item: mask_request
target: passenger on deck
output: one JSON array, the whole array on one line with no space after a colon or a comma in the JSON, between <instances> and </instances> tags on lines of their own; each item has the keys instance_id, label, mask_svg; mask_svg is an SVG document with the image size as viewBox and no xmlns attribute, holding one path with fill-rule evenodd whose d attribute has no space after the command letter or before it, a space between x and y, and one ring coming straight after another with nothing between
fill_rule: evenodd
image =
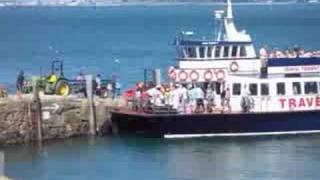
<instances>
[{"instance_id":1,"label":"passenger on deck","mask_svg":"<svg viewBox=\"0 0 320 180\"><path fill-rule=\"evenodd\" d=\"M207 104L206 108L207 112L213 112L216 105L215 102L215 93L214 89L213 89L211 84L209 84L206 91L206 96Z\"/></svg>"},{"instance_id":2,"label":"passenger on deck","mask_svg":"<svg viewBox=\"0 0 320 180\"><path fill-rule=\"evenodd\" d=\"M162 86L161 85L157 85L157 86L148 90L147 93L149 95L151 99L151 103L156 106L162 106L164 105L163 102L164 97L161 91Z\"/></svg>"},{"instance_id":3,"label":"passenger on deck","mask_svg":"<svg viewBox=\"0 0 320 180\"><path fill-rule=\"evenodd\" d=\"M268 57L268 55L267 51L265 47L262 47L259 51L259 53L260 57L264 59Z\"/></svg>"},{"instance_id":4,"label":"passenger on deck","mask_svg":"<svg viewBox=\"0 0 320 180\"><path fill-rule=\"evenodd\" d=\"M106 88L107 90L107 97L112 98L113 96L113 92L114 92L112 83L108 83Z\"/></svg>"},{"instance_id":5,"label":"passenger on deck","mask_svg":"<svg viewBox=\"0 0 320 180\"><path fill-rule=\"evenodd\" d=\"M223 89L220 95L220 101L221 103L220 104L222 109L223 109L225 103L225 99L226 93L225 89ZM222 110L222 111L223 111L224 110Z\"/></svg>"},{"instance_id":6,"label":"passenger on deck","mask_svg":"<svg viewBox=\"0 0 320 180\"><path fill-rule=\"evenodd\" d=\"M231 112L231 107L230 103L231 93L229 88L228 86L226 90L225 101L225 107L227 107L229 112Z\"/></svg>"},{"instance_id":7,"label":"passenger on deck","mask_svg":"<svg viewBox=\"0 0 320 180\"><path fill-rule=\"evenodd\" d=\"M164 90L163 94L164 98L164 105L168 107L170 107L170 103L171 91L169 86L164 86Z\"/></svg>"},{"instance_id":8,"label":"passenger on deck","mask_svg":"<svg viewBox=\"0 0 320 180\"><path fill-rule=\"evenodd\" d=\"M293 48L282 51L278 50L271 50L270 53L267 54L267 58L298 58L300 57L305 58L316 57L320 57L320 51L307 51L297 46L296 46ZM265 52L263 48L261 49L260 50L260 57L262 58Z\"/></svg>"},{"instance_id":9,"label":"passenger on deck","mask_svg":"<svg viewBox=\"0 0 320 180\"><path fill-rule=\"evenodd\" d=\"M186 110L185 110L187 114L191 114L194 111L195 103L192 92L193 86L192 84L187 84L187 99L186 106Z\"/></svg>"},{"instance_id":10,"label":"passenger on deck","mask_svg":"<svg viewBox=\"0 0 320 180\"><path fill-rule=\"evenodd\" d=\"M196 113L200 113L204 112L205 109L204 104L204 93L203 91L198 84L197 84L195 88L194 89L195 96L196 102L196 107L195 111Z\"/></svg>"},{"instance_id":11,"label":"passenger on deck","mask_svg":"<svg viewBox=\"0 0 320 180\"><path fill-rule=\"evenodd\" d=\"M269 54L268 58L276 58L275 52L273 51Z\"/></svg>"},{"instance_id":12,"label":"passenger on deck","mask_svg":"<svg viewBox=\"0 0 320 180\"><path fill-rule=\"evenodd\" d=\"M231 112L230 99L231 96L229 88L224 89L221 93L221 113L224 113L227 106L229 112L230 110Z\"/></svg>"},{"instance_id":13,"label":"passenger on deck","mask_svg":"<svg viewBox=\"0 0 320 180\"><path fill-rule=\"evenodd\" d=\"M313 53L311 52L305 52L303 49L300 53L300 57L308 58L313 57Z\"/></svg>"},{"instance_id":14,"label":"passenger on deck","mask_svg":"<svg viewBox=\"0 0 320 180\"><path fill-rule=\"evenodd\" d=\"M171 108L173 108L174 96L175 85L172 83L170 83L168 87L169 92L168 93L168 97L169 95L168 99L168 103Z\"/></svg>"},{"instance_id":15,"label":"passenger on deck","mask_svg":"<svg viewBox=\"0 0 320 180\"><path fill-rule=\"evenodd\" d=\"M187 102L188 97L187 94L187 90L185 86L186 85L181 84L178 89L180 98L180 103L183 108L184 109Z\"/></svg>"},{"instance_id":16,"label":"passenger on deck","mask_svg":"<svg viewBox=\"0 0 320 180\"><path fill-rule=\"evenodd\" d=\"M300 54L298 53L302 50L301 49L298 45L295 45L293 49L293 51L297 58L298 58Z\"/></svg>"},{"instance_id":17,"label":"passenger on deck","mask_svg":"<svg viewBox=\"0 0 320 180\"><path fill-rule=\"evenodd\" d=\"M185 97L187 93L185 88L180 84L177 83L175 86L175 89L173 93L174 103L174 108L180 113L185 113L185 107L186 97Z\"/></svg>"},{"instance_id":18,"label":"passenger on deck","mask_svg":"<svg viewBox=\"0 0 320 180\"><path fill-rule=\"evenodd\" d=\"M173 109L178 110L179 108L180 102L181 96L180 98L180 93L178 87L179 89L179 84L176 84L172 89L171 94L172 92L171 102Z\"/></svg>"},{"instance_id":19,"label":"passenger on deck","mask_svg":"<svg viewBox=\"0 0 320 180\"><path fill-rule=\"evenodd\" d=\"M282 58L286 57L282 51L278 50L276 52L276 58Z\"/></svg>"},{"instance_id":20,"label":"passenger on deck","mask_svg":"<svg viewBox=\"0 0 320 180\"><path fill-rule=\"evenodd\" d=\"M143 89L143 85L141 83L137 83L135 89L134 97L133 97L132 101L133 105L132 105L134 110L137 111L143 110L142 109L142 105L141 96Z\"/></svg>"},{"instance_id":21,"label":"passenger on deck","mask_svg":"<svg viewBox=\"0 0 320 180\"><path fill-rule=\"evenodd\" d=\"M249 112L251 107L250 105L250 101L249 92L247 91L245 91L244 94L241 99L240 103L241 109L242 107L242 112Z\"/></svg>"}]
</instances>

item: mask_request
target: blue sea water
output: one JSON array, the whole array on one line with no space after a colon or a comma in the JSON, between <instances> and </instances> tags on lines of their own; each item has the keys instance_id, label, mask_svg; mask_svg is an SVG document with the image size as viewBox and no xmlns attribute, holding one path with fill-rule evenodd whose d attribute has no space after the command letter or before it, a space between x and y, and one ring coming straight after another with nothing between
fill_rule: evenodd
<instances>
[{"instance_id":1,"label":"blue sea water","mask_svg":"<svg viewBox=\"0 0 320 180\"><path fill-rule=\"evenodd\" d=\"M83 7L66 8L56 7L0 8L0 83L13 88L17 72L22 68L29 75L49 72L50 61L54 58L64 59L65 73L70 79L80 71L91 73L101 73L106 77L117 75L124 86L128 88L143 77L143 68L159 67L165 71L168 65L175 63L175 53L172 45L175 35L182 30L189 30L199 33L199 37L213 37L213 10L222 7L217 5L191 5L157 6ZM258 179L266 180L273 179L320 179L320 135L308 135L306 136L286 136L238 138L220 138L177 140L130 138L77 138L68 140L46 143L41 149L30 146L18 146L0 147L6 153L6 175L19 179L59 180L66 179L108 179L123 180L127 179L148 180L167 180ZM307 49L320 49L320 5L294 4L285 5L239 5L234 8L238 29L245 29L250 33L257 47L264 45L276 48L287 48L297 44Z\"/></svg>"},{"instance_id":2,"label":"blue sea water","mask_svg":"<svg viewBox=\"0 0 320 180\"><path fill-rule=\"evenodd\" d=\"M319 179L320 155L320 135L297 136L255 137L212 138L206 139L179 139L175 140L161 139L127 138L78 138L44 144L41 149L30 146L13 146L4 148L6 155L6 174L16 179L27 180L98 180L167 180L210 180L214 179L229 180L271 180L315 180Z\"/></svg>"},{"instance_id":3,"label":"blue sea water","mask_svg":"<svg viewBox=\"0 0 320 180\"><path fill-rule=\"evenodd\" d=\"M14 87L17 72L22 68L27 75L49 74L50 62L55 58L64 60L65 66L65 73L71 80L80 71L93 74L99 73L103 74L105 78L109 78L113 75L117 75L126 89L143 78L143 68L161 68L165 74L167 67L175 64L175 49L172 44L176 34L183 30L190 30L198 33L199 37L213 38L214 30L213 11L222 7L221 5L198 5L187 5L163 6L131 6L109 7L76 7L72 8L56 7L0 8L0 84L5 84L10 87ZM320 5L312 5L304 4L296 5L289 4L285 5L243 5L235 6L234 11L238 28L243 29L250 33L257 47L264 45L275 48L287 48L297 44L309 49L320 49Z\"/></svg>"}]
</instances>

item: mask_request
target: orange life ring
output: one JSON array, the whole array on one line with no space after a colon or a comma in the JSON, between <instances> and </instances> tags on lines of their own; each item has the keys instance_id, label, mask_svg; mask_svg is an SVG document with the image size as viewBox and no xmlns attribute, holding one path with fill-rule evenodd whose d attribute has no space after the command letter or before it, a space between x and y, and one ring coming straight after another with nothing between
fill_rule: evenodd
<instances>
[{"instance_id":1,"label":"orange life ring","mask_svg":"<svg viewBox=\"0 0 320 180\"><path fill-rule=\"evenodd\" d=\"M233 61L230 65L229 68L231 72L237 72L239 68L239 66L237 62Z\"/></svg>"},{"instance_id":2,"label":"orange life ring","mask_svg":"<svg viewBox=\"0 0 320 180\"><path fill-rule=\"evenodd\" d=\"M204 79L207 81L209 81L213 79L213 73L209 70L207 70L204 74Z\"/></svg>"},{"instance_id":3,"label":"orange life ring","mask_svg":"<svg viewBox=\"0 0 320 180\"><path fill-rule=\"evenodd\" d=\"M200 76L198 72L194 70L192 71L191 71L190 75L190 79L193 81L197 81L198 80Z\"/></svg>"},{"instance_id":4,"label":"orange life ring","mask_svg":"<svg viewBox=\"0 0 320 180\"><path fill-rule=\"evenodd\" d=\"M221 81L225 79L225 72L221 69L217 71L216 74L217 80Z\"/></svg>"},{"instance_id":5,"label":"orange life ring","mask_svg":"<svg viewBox=\"0 0 320 180\"><path fill-rule=\"evenodd\" d=\"M179 76L179 80L184 81L186 81L188 77L187 71L186 73L183 69L181 72L180 70Z\"/></svg>"}]
</instances>

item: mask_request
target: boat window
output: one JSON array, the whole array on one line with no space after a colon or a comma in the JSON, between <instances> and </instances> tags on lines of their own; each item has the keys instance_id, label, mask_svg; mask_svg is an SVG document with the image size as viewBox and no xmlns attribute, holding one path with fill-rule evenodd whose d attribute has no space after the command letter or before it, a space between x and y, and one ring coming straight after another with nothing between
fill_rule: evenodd
<instances>
[{"instance_id":1,"label":"boat window","mask_svg":"<svg viewBox=\"0 0 320 180\"><path fill-rule=\"evenodd\" d=\"M237 55L238 46L234 46L232 47L232 51L231 55L232 57L236 57Z\"/></svg>"},{"instance_id":2,"label":"boat window","mask_svg":"<svg viewBox=\"0 0 320 180\"><path fill-rule=\"evenodd\" d=\"M301 93L301 86L300 82L293 82L292 85L293 94L296 95L302 94Z\"/></svg>"},{"instance_id":3,"label":"boat window","mask_svg":"<svg viewBox=\"0 0 320 180\"><path fill-rule=\"evenodd\" d=\"M250 95L256 96L258 92L257 89L258 89L257 84L249 84L249 89Z\"/></svg>"},{"instance_id":4,"label":"boat window","mask_svg":"<svg viewBox=\"0 0 320 180\"><path fill-rule=\"evenodd\" d=\"M204 58L205 54L205 47L200 47L199 50L200 58Z\"/></svg>"},{"instance_id":5,"label":"boat window","mask_svg":"<svg viewBox=\"0 0 320 180\"><path fill-rule=\"evenodd\" d=\"M223 57L229 57L229 46L224 46Z\"/></svg>"},{"instance_id":6,"label":"boat window","mask_svg":"<svg viewBox=\"0 0 320 180\"><path fill-rule=\"evenodd\" d=\"M194 47L188 47L187 49L187 53L190 58L196 58L196 48Z\"/></svg>"},{"instance_id":7,"label":"boat window","mask_svg":"<svg viewBox=\"0 0 320 180\"><path fill-rule=\"evenodd\" d=\"M276 84L277 88L277 95L285 95L285 83L278 83Z\"/></svg>"},{"instance_id":8,"label":"boat window","mask_svg":"<svg viewBox=\"0 0 320 180\"><path fill-rule=\"evenodd\" d=\"M183 54L183 58L188 58L188 56L187 49L185 48L182 49Z\"/></svg>"},{"instance_id":9,"label":"boat window","mask_svg":"<svg viewBox=\"0 0 320 180\"><path fill-rule=\"evenodd\" d=\"M207 52L207 57L210 57L208 58L212 57L212 51L213 47L211 46L209 46Z\"/></svg>"},{"instance_id":10,"label":"boat window","mask_svg":"<svg viewBox=\"0 0 320 180\"><path fill-rule=\"evenodd\" d=\"M305 94L316 94L318 93L318 89L317 84L316 82L305 82L304 85Z\"/></svg>"},{"instance_id":11,"label":"boat window","mask_svg":"<svg viewBox=\"0 0 320 180\"><path fill-rule=\"evenodd\" d=\"M241 84L239 83L234 83L233 85L232 94L235 95L241 95Z\"/></svg>"},{"instance_id":12,"label":"boat window","mask_svg":"<svg viewBox=\"0 0 320 180\"><path fill-rule=\"evenodd\" d=\"M262 96L266 96L269 95L269 84L265 83L262 83L261 86L261 94Z\"/></svg>"},{"instance_id":13,"label":"boat window","mask_svg":"<svg viewBox=\"0 0 320 180\"><path fill-rule=\"evenodd\" d=\"M184 52L186 57L190 57L189 52L189 48L185 47L187 48L184 48Z\"/></svg>"},{"instance_id":14,"label":"boat window","mask_svg":"<svg viewBox=\"0 0 320 180\"><path fill-rule=\"evenodd\" d=\"M245 46L241 46L240 49L240 57L244 57L247 56L246 50Z\"/></svg>"},{"instance_id":15,"label":"boat window","mask_svg":"<svg viewBox=\"0 0 320 180\"><path fill-rule=\"evenodd\" d=\"M221 46L217 46L215 50L215 57L218 58L220 57Z\"/></svg>"}]
</instances>

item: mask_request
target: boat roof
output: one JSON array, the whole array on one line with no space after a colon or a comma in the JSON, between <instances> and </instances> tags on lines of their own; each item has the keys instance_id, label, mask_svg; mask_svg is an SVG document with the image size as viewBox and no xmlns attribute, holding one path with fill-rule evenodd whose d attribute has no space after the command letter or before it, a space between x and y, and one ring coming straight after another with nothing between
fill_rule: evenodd
<instances>
[{"instance_id":1,"label":"boat roof","mask_svg":"<svg viewBox=\"0 0 320 180\"><path fill-rule=\"evenodd\" d=\"M269 58L267 62L268 67L293 66L305 66L316 65L320 65L320 57L298 57L296 58Z\"/></svg>"},{"instance_id":2,"label":"boat roof","mask_svg":"<svg viewBox=\"0 0 320 180\"><path fill-rule=\"evenodd\" d=\"M206 40L183 40L185 39L178 41L178 45L183 46L202 46L215 45L219 45L223 46L228 45L248 45L253 43L249 41L222 41Z\"/></svg>"}]
</instances>

